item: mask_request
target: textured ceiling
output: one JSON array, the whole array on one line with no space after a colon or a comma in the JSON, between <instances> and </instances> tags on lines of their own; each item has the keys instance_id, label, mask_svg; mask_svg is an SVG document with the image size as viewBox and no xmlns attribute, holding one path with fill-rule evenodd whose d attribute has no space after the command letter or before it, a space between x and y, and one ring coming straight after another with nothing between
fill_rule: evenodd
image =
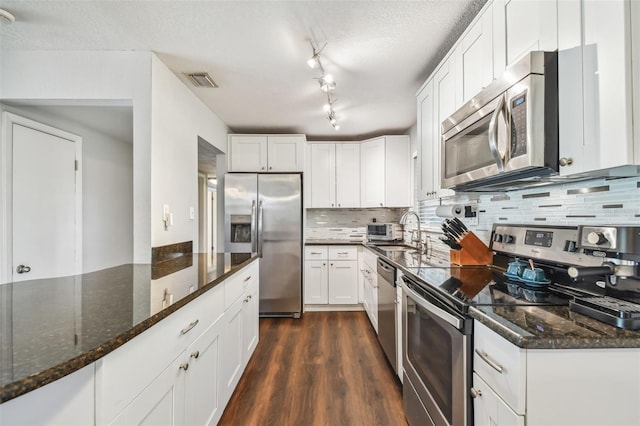
<instances>
[{"instance_id":1,"label":"textured ceiling","mask_svg":"<svg viewBox=\"0 0 640 426\"><path fill-rule=\"evenodd\" d=\"M172 71L188 84L191 90L235 132L285 132L306 133L309 140L332 139L337 140L358 139L381 134L404 132L416 122L415 93L455 40L487 0L375 1L1 1L0 6L15 15L17 22L0 27L0 50L150 50L156 52ZM320 45L327 44L322 54L323 67L337 80L335 109L341 129L334 132L321 108L326 99L314 78L320 75L305 64L311 54L309 39ZM194 88L182 74L195 71L207 71L220 87L216 89Z\"/></svg>"}]
</instances>

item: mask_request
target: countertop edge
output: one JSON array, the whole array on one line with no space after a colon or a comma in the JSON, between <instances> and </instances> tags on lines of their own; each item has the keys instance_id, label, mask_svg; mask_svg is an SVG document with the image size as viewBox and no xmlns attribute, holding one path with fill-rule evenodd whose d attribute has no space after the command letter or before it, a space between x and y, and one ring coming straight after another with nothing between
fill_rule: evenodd
<instances>
[{"instance_id":1,"label":"countertop edge","mask_svg":"<svg viewBox=\"0 0 640 426\"><path fill-rule=\"evenodd\" d=\"M253 254L249 259L233 267L228 271L192 293L143 321L137 324L125 332L84 353L65 362L0 387L0 404L6 402L42 387L77 371L100 359L123 345L201 295L212 289L244 267L259 259L258 254Z\"/></svg>"}]
</instances>

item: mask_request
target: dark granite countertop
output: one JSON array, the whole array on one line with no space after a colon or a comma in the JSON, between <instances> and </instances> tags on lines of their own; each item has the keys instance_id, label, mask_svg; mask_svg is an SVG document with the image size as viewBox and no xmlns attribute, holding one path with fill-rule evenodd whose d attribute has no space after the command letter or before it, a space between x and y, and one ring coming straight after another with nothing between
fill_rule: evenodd
<instances>
[{"instance_id":1,"label":"dark granite countertop","mask_svg":"<svg viewBox=\"0 0 640 426\"><path fill-rule=\"evenodd\" d=\"M605 348L640 348L640 331L624 330L570 310L568 306L535 306L470 306L470 315L512 343L522 348L533 349L582 349ZM445 261L440 262L434 256L398 251L385 251L383 245L363 244L366 248L390 262L404 272L417 279L421 279L406 268L448 266Z\"/></svg>"},{"instance_id":2,"label":"dark granite countertop","mask_svg":"<svg viewBox=\"0 0 640 426\"><path fill-rule=\"evenodd\" d=\"M605 348L640 348L640 331L624 330L570 310L568 306L476 306L470 308L470 315L475 319L512 343L522 348L531 349L582 349Z\"/></svg>"},{"instance_id":3,"label":"dark granite countertop","mask_svg":"<svg viewBox=\"0 0 640 426\"><path fill-rule=\"evenodd\" d=\"M128 264L75 276L0 284L0 402L4 402L36 389L74 372L108 354L200 295L213 288L231 275L257 258L256 254L242 253L221 253L212 255L192 254L177 256L155 264ZM172 295L171 304L163 307L165 291Z\"/></svg>"}]
</instances>

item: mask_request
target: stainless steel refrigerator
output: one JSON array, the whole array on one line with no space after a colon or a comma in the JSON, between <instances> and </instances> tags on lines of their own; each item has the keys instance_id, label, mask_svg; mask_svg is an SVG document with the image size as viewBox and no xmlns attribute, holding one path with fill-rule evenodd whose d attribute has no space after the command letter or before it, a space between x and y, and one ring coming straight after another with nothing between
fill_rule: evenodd
<instances>
[{"instance_id":1,"label":"stainless steel refrigerator","mask_svg":"<svg viewBox=\"0 0 640 426\"><path fill-rule=\"evenodd\" d=\"M302 308L302 174L265 174L227 173L224 181L225 203L225 252L257 252L260 257L260 299L259 306L260 316L292 316L299 319Z\"/></svg>"}]
</instances>

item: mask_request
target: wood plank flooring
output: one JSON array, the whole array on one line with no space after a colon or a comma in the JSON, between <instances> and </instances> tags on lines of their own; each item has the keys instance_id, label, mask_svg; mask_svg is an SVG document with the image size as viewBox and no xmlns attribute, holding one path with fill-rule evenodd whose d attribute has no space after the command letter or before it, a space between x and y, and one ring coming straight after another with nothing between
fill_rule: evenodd
<instances>
[{"instance_id":1,"label":"wood plank flooring","mask_svg":"<svg viewBox=\"0 0 640 426\"><path fill-rule=\"evenodd\" d=\"M407 425L402 406L401 384L389 366L367 317L364 312L308 312L299 319L273 318L260 318L260 341L220 421L219 425L276 425L280 426L297 425Z\"/></svg>"}]
</instances>

